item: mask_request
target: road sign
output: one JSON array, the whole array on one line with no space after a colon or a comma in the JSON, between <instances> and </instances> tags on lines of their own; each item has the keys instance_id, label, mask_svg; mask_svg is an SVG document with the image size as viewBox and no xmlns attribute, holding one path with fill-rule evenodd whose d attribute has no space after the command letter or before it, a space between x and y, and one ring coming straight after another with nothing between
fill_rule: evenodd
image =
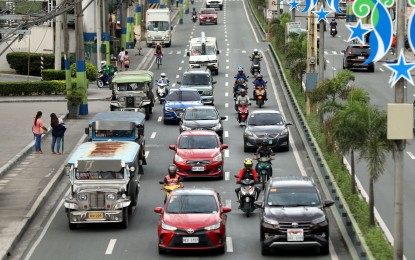
<instances>
[{"instance_id":1,"label":"road sign","mask_svg":"<svg viewBox=\"0 0 415 260\"><path fill-rule=\"evenodd\" d=\"M272 10L270 9L266 9L266 18L268 19L272 19Z\"/></svg>"}]
</instances>

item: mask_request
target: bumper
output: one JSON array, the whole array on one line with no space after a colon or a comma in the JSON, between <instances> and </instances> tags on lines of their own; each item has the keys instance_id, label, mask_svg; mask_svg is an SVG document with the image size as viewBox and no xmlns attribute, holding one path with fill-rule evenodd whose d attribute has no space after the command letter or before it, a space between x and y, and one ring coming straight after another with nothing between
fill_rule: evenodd
<instances>
[{"instance_id":1,"label":"bumper","mask_svg":"<svg viewBox=\"0 0 415 260\"><path fill-rule=\"evenodd\" d=\"M224 247L226 239L221 228L216 230L208 231L197 231L193 234L190 235L183 231L169 231L163 230L159 233L159 237L158 242L160 248L167 250L177 251L180 250L214 250ZM188 237L198 237L198 243L183 243L183 239Z\"/></svg>"},{"instance_id":2,"label":"bumper","mask_svg":"<svg viewBox=\"0 0 415 260\"><path fill-rule=\"evenodd\" d=\"M212 96L204 96L202 95L203 100L204 98L203 103L204 105L208 104L213 105L214 103L214 97Z\"/></svg>"},{"instance_id":3,"label":"bumper","mask_svg":"<svg viewBox=\"0 0 415 260\"><path fill-rule=\"evenodd\" d=\"M190 66L188 67L193 68L200 68L204 66L205 66L211 70L211 71L214 70L214 71L218 70L218 63L192 63L188 65Z\"/></svg>"},{"instance_id":4,"label":"bumper","mask_svg":"<svg viewBox=\"0 0 415 260\"><path fill-rule=\"evenodd\" d=\"M217 19L210 19L208 22L207 19L199 19L199 22L205 24L215 24L217 23ZM219 8L219 7L220 6L216 7Z\"/></svg>"},{"instance_id":5,"label":"bumper","mask_svg":"<svg viewBox=\"0 0 415 260\"><path fill-rule=\"evenodd\" d=\"M206 3L206 7L209 8L221 8L223 7L223 3Z\"/></svg>"},{"instance_id":6,"label":"bumper","mask_svg":"<svg viewBox=\"0 0 415 260\"><path fill-rule=\"evenodd\" d=\"M192 167L196 166L197 165L192 165L185 163L181 163L175 162L175 164L178 168L178 175L184 177L217 177L223 175L223 161L219 162L213 162L204 166L204 170L202 171L192 171Z\"/></svg>"},{"instance_id":7,"label":"bumper","mask_svg":"<svg viewBox=\"0 0 415 260\"><path fill-rule=\"evenodd\" d=\"M110 211L69 211L68 214L69 222L74 224L85 223L117 223L122 222L123 216L123 211L121 210L112 210ZM91 218L89 217L91 213L102 213L102 218Z\"/></svg>"},{"instance_id":8,"label":"bumper","mask_svg":"<svg viewBox=\"0 0 415 260\"><path fill-rule=\"evenodd\" d=\"M170 39L166 40L154 40L156 39L150 40L149 39L146 41L147 45L157 45L155 44L159 43L163 46L164 46L170 42Z\"/></svg>"},{"instance_id":9,"label":"bumper","mask_svg":"<svg viewBox=\"0 0 415 260\"><path fill-rule=\"evenodd\" d=\"M269 138L268 136L268 140L272 141L272 144L267 145L272 148L285 147L287 147L289 144L289 136L288 134L284 136L279 136L275 138ZM244 142L248 148L249 147L254 148L258 148L260 145L263 139L263 138L256 137L252 136L248 136L244 135Z\"/></svg>"},{"instance_id":10,"label":"bumper","mask_svg":"<svg viewBox=\"0 0 415 260\"><path fill-rule=\"evenodd\" d=\"M373 66L374 65L373 63L365 64L364 65L364 61L354 60L348 60L347 63L347 67L350 68L368 68Z\"/></svg>"}]
</instances>

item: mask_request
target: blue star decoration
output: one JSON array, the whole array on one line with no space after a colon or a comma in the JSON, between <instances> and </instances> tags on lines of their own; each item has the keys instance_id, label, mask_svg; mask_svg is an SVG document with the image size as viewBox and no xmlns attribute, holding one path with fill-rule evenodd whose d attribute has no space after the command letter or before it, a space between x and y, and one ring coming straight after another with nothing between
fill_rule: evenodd
<instances>
[{"instance_id":1,"label":"blue star decoration","mask_svg":"<svg viewBox=\"0 0 415 260\"><path fill-rule=\"evenodd\" d=\"M406 63L403 51L401 51L398 62L396 63L389 64L385 64L386 67L392 71L392 81L391 85L393 86L402 78L406 79L411 85L415 85L414 84L413 80L410 74L410 71L415 67L415 63Z\"/></svg>"},{"instance_id":2,"label":"blue star decoration","mask_svg":"<svg viewBox=\"0 0 415 260\"><path fill-rule=\"evenodd\" d=\"M363 28L362 25L361 20L359 20L359 22L354 26L350 25L346 25L351 32L351 34L348 39L347 41L349 42L355 40L353 39L358 39L362 44L364 41L364 35L371 31L368 29Z\"/></svg>"},{"instance_id":3,"label":"blue star decoration","mask_svg":"<svg viewBox=\"0 0 415 260\"><path fill-rule=\"evenodd\" d=\"M327 22L327 15L331 13L331 11L325 11L323 7L321 7L319 11L311 11L318 16L318 22L320 22L320 20L324 20L327 24L328 20Z\"/></svg>"},{"instance_id":4,"label":"blue star decoration","mask_svg":"<svg viewBox=\"0 0 415 260\"><path fill-rule=\"evenodd\" d=\"M300 2L297 2L296 0L292 0L294 1L289 2L289 4L291 7L290 6L290 10L291 12L294 8L295 9L299 10L298 5Z\"/></svg>"}]
</instances>

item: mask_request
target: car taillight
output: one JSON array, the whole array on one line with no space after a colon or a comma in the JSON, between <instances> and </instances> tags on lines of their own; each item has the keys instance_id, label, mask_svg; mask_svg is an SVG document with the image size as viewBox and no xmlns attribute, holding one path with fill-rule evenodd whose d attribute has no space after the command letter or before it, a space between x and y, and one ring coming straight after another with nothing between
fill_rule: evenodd
<instances>
[{"instance_id":1,"label":"car taillight","mask_svg":"<svg viewBox=\"0 0 415 260\"><path fill-rule=\"evenodd\" d=\"M348 54L351 55L352 55L352 52L350 50Z\"/></svg>"}]
</instances>

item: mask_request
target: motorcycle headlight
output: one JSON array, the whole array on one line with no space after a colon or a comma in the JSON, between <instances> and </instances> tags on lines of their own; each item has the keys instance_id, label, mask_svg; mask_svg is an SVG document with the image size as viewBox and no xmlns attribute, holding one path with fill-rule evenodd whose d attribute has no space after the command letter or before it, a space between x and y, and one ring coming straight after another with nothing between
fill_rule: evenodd
<instances>
[{"instance_id":1,"label":"motorcycle headlight","mask_svg":"<svg viewBox=\"0 0 415 260\"><path fill-rule=\"evenodd\" d=\"M207 230L212 230L219 229L221 225L221 221L218 222L218 223L208 226L203 229Z\"/></svg>"},{"instance_id":2,"label":"motorcycle headlight","mask_svg":"<svg viewBox=\"0 0 415 260\"><path fill-rule=\"evenodd\" d=\"M240 189L241 195L246 195L247 193L245 189L242 188Z\"/></svg>"},{"instance_id":3,"label":"motorcycle headlight","mask_svg":"<svg viewBox=\"0 0 415 260\"><path fill-rule=\"evenodd\" d=\"M212 161L219 162L217 161L222 161L222 153L220 153L212 159L214 160Z\"/></svg>"},{"instance_id":4,"label":"motorcycle headlight","mask_svg":"<svg viewBox=\"0 0 415 260\"><path fill-rule=\"evenodd\" d=\"M125 101L125 97L120 97L119 96L118 101L123 102Z\"/></svg>"},{"instance_id":5,"label":"motorcycle headlight","mask_svg":"<svg viewBox=\"0 0 415 260\"><path fill-rule=\"evenodd\" d=\"M168 225L162 221L161 223L162 229L166 230L173 231L177 230L177 228L173 226L169 225Z\"/></svg>"},{"instance_id":6,"label":"motorcycle headlight","mask_svg":"<svg viewBox=\"0 0 415 260\"><path fill-rule=\"evenodd\" d=\"M108 193L107 195L107 199L110 200L115 200L116 197L114 193Z\"/></svg>"},{"instance_id":7,"label":"motorcycle headlight","mask_svg":"<svg viewBox=\"0 0 415 260\"><path fill-rule=\"evenodd\" d=\"M317 224L322 223L326 221L326 217L324 216L317 218L313 220L312 221L313 224Z\"/></svg>"},{"instance_id":8,"label":"motorcycle headlight","mask_svg":"<svg viewBox=\"0 0 415 260\"><path fill-rule=\"evenodd\" d=\"M288 128L285 128L281 133L281 134L279 135L284 136L288 134Z\"/></svg>"},{"instance_id":9,"label":"motorcycle headlight","mask_svg":"<svg viewBox=\"0 0 415 260\"><path fill-rule=\"evenodd\" d=\"M271 219L265 216L264 217L264 222L271 225L275 226L279 226L279 222L277 220Z\"/></svg>"},{"instance_id":10,"label":"motorcycle headlight","mask_svg":"<svg viewBox=\"0 0 415 260\"><path fill-rule=\"evenodd\" d=\"M79 194L78 196L78 200L85 201L87 200L87 194Z\"/></svg>"},{"instance_id":11,"label":"motorcycle headlight","mask_svg":"<svg viewBox=\"0 0 415 260\"><path fill-rule=\"evenodd\" d=\"M182 159L179 155L175 154L174 159L175 162L183 162L183 157Z\"/></svg>"}]
</instances>

